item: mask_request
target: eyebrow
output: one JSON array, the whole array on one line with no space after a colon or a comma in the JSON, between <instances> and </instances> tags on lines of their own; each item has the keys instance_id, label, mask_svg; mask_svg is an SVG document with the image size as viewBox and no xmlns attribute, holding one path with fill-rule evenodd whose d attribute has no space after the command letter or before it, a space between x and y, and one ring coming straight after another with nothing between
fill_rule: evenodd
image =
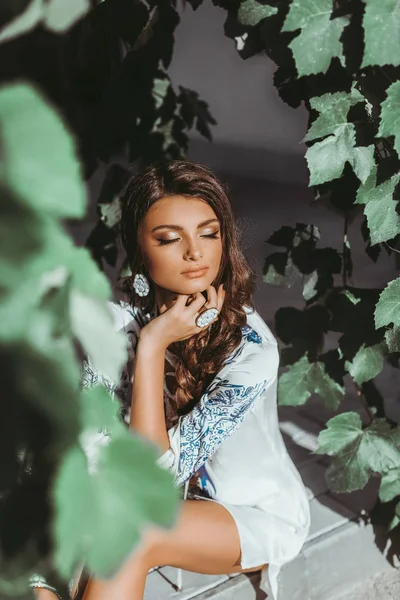
<instances>
[{"instance_id":1,"label":"eyebrow","mask_svg":"<svg viewBox=\"0 0 400 600\"><path fill-rule=\"evenodd\" d=\"M182 226L171 224L166 224L164 225L160 225L155 227L151 230L151 234L152 233L157 230L166 228L178 231L182 231L184 229ZM218 222L218 219L214 218L201 222L197 227L198 229L207 225L213 222Z\"/></svg>"}]
</instances>

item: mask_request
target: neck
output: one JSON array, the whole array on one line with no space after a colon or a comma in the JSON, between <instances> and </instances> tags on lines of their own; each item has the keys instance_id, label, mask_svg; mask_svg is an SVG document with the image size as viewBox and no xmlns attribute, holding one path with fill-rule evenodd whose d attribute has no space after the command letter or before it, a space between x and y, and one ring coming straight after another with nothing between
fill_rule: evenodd
<instances>
[{"instance_id":1,"label":"neck","mask_svg":"<svg viewBox=\"0 0 400 600\"><path fill-rule=\"evenodd\" d=\"M166 289L156 287L155 294L155 299L159 314L172 307L177 296L176 293Z\"/></svg>"}]
</instances>

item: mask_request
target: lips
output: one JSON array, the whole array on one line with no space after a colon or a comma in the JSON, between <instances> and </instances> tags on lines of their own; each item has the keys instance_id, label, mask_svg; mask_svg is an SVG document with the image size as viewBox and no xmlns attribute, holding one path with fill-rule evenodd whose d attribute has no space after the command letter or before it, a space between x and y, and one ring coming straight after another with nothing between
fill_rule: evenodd
<instances>
[{"instance_id":1,"label":"lips","mask_svg":"<svg viewBox=\"0 0 400 600\"><path fill-rule=\"evenodd\" d=\"M208 267L201 267L203 268L199 268L187 270L182 273L184 274L193 274L202 272L208 269Z\"/></svg>"}]
</instances>

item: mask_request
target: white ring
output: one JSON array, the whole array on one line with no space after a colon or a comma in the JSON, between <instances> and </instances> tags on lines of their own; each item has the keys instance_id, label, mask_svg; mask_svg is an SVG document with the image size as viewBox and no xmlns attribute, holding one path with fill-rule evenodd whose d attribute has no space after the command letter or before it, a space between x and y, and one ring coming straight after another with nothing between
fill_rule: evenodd
<instances>
[{"instance_id":1,"label":"white ring","mask_svg":"<svg viewBox=\"0 0 400 600\"><path fill-rule=\"evenodd\" d=\"M211 323L219 313L218 309L216 308L209 308L202 312L196 319L196 325L199 327L203 327Z\"/></svg>"}]
</instances>

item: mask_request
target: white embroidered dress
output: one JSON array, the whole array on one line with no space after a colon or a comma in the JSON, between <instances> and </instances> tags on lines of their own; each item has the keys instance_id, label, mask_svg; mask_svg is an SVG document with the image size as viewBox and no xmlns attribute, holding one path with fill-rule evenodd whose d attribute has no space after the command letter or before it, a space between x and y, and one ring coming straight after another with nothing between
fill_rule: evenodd
<instances>
[{"instance_id":1,"label":"white embroidered dress","mask_svg":"<svg viewBox=\"0 0 400 600\"><path fill-rule=\"evenodd\" d=\"M277 377L279 357L276 341L270 330L257 312L246 307L247 325L242 328L242 341L228 358L191 412L178 418L171 414L170 395L165 379L174 372L165 373L164 402L170 447L158 460L159 466L172 470L177 487L186 484L187 497L218 502L229 511L237 525L241 547L241 567L245 569L268 563L268 568L263 569L260 587L268 594L269 600L278 600L278 574L283 565L297 556L307 537L310 524L309 503L303 482L285 447L279 428L277 410ZM119 395L125 403L126 415L129 410L132 363L140 329L152 318L156 316L156 312L145 314L140 308L124 303L111 303L117 328L125 330L130 341L129 348L130 357L118 386L93 369L90 362L85 362L83 385L88 386L101 382ZM166 358L174 369L176 358L167 349ZM192 491L188 481L196 480L197 486Z\"/></svg>"}]
</instances>

